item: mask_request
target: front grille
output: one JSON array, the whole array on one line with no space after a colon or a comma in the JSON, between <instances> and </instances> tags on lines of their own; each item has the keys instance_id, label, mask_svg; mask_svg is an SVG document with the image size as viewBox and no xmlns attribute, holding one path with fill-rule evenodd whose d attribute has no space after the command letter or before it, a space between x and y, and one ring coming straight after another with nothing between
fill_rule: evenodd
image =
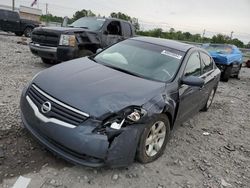
<instances>
[{"instance_id":1,"label":"front grille","mask_svg":"<svg viewBox=\"0 0 250 188\"><path fill-rule=\"evenodd\" d=\"M50 100L54 98L50 97L49 98L39 91L37 86L32 85L29 89L27 94L33 102L37 107L40 113L41 113L48 118L54 118L62 121L76 126L78 125L87 119L88 117L82 114L76 112L74 112L79 110L76 110L76 109L73 111L61 105L54 101L58 101L56 100ZM47 101L51 103L51 110L47 113L43 113L41 110L41 108L44 102L48 102Z\"/></svg>"},{"instance_id":2,"label":"front grille","mask_svg":"<svg viewBox=\"0 0 250 188\"><path fill-rule=\"evenodd\" d=\"M34 31L31 38L33 43L39 44L45 46L57 47L59 43L59 37L61 37L57 34L52 32L38 31Z\"/></svg>"}]
</instances>

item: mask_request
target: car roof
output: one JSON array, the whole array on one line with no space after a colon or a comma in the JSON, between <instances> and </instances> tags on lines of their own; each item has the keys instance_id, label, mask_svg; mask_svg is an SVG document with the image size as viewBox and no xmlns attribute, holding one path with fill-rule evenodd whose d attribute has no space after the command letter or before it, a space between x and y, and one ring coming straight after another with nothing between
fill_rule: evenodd
<instances>
[{"instance_id":1,"label":"car roof","mask_svg":"<svg viewBox=\"0 0 250 188\"><path fill-rule=\"evenodd\" d=\"M149 43L163 46L174 49L181 51L186 52L191 48L198 48L194 46L186 43L176 41L172 40L159 38L149 37L144 37L138 36L130 39L135 40Z\"/></svg>"}]
</instances>

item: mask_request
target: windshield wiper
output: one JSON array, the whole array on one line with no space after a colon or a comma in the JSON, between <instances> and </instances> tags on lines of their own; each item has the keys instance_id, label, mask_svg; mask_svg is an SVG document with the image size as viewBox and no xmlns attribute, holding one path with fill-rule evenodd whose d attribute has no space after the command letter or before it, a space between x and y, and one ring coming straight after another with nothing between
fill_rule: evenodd
<instances>
[{"instance_id":1,"label":"windshield wiper","mask_svg":"<svg viewBox=\"0 0 250 188\"><path fill-rule=\"evenodd\" d=\"M68 25L68 27L73 28L77 28L90 29L87 27L83 27L85 26L80 27L76 27L72 25Z\"/></svg>"},{"instance_id":2,"label":"windshield wiper","mask_svg":"<svg viewBox=\"0 0 250 188\"><path fill-rule=\"evenodd\" d=\"M89 56L88 58L93 61L97 63L96 59L92 56Z\"/></svg>"},{"instance_id":3,"label":"windshield wiper","mask_svg":"<svg viewBox=\"0 0 250 188\"><path fill-rule=\"evenodd\" d=\"M82 27L78 27L78 28L89 29L88 27L80 26Z\"/></svg>"},{"instance_id":4,"label":"windshield wiper","mask_svg":"<svg viewBox=\"0 0 250 188\"><path fill-rule=\"evenodd\" d=\"M103 65L111 68L119 71L122 72L132 75L137 77L144 78L146 77L143 77L143 76L129 71L125 69L124 69L114 66L108 64L102 63Z\"/></svg>"}]
</instances>

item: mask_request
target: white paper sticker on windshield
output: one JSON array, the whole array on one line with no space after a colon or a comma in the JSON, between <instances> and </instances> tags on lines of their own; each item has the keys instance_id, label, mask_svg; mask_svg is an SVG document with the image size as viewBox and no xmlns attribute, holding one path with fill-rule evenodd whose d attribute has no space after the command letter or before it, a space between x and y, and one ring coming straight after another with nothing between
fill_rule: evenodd
<instances>
[{"instance_id":1,"label":"white paper sticker on windshield","mask_svg":"<svg viewBox=\"0 0 250 188\"><path fill-rule=\"evenodd\" d=\"M160 53L163 55L166 55L180 60L182 57L181 55L177 54L164 50Z\"/></svg>"},{"instance_id":2,"label":"white paper sticker on windshield","mask_svg":"<svg viewBox=\"0 0 250 188\"><path fill-rule=\"evenodd\" d=\"M101 21L105 21L105 19L103 18L99 18L96 20Z\"/></svg>"}]
</instances>

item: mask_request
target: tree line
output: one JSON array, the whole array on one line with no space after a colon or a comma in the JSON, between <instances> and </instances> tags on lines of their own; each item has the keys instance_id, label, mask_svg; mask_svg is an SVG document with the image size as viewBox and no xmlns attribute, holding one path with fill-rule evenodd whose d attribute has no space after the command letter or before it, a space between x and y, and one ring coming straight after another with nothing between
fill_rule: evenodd
<instances>
[{"instance_id":1,"label":"tree line","mask_svg":"<svg viewBox=\"0 0 250 188\"><path fill-rule=\"evenodd\" d=\"M202 36L199 34L192 34L189 32L176 31L174 30L176 29L172 28L168 31L164 31L160 28L155 28L155 29L144 31L138 31L137 34L139 35L157 37L183 41L201 43L213 43L228 44L232 44L238 46L236 47L245 48L250 48L250 42L246 45L240 40L236 38L230 38L230 37L226 35L220 34L215 35L212 37L211 38Z\"/></svg>"},{"instance_id":2,"label":"tree line","mask_svg":"<svg viewBox=\"0 0 250 188\"><path fill-rule=\"evenodd\" d=\"M137 35L156 37L164 38L169 39L184 41L202 43L221 43L232 44L237 46L241 48L250 48L250 42L246 45L240 40L236 38L230 38L229 36L221 34L214 35L214 36L210 38L208 37L202 36L199 34L192 34L189 32L177 31L173 28L172 28L168 31L163 31L163 29L159 28L144 31L140 30L140 25L137 18L131 17L128 15L121 12L112 12L109 17L122 19L130 22L134 25L136 32ZM69 23L73 23L76 20L82 17L104 17L99 14L97 15L90 10L86 10L84 9L80 11L76 11L72 18L69 18ZM41 21L50 22L58 22L62 23L63 21L63 17L53 16L55 15L49 14L47 15L42 15L41 17Z\"/></svg>"},{"instance_id":3,"label":"tree line","mask_svg":"<svg viewBox=\"0 0 250 188\"><path fill-rule=\"evenodd\" d=\"M123 13L119 12L112 12L110 15L110 17L115 18L117 18L125 20L131 22L134 26L135 30L138 31L140 30L140 26L137 18L131 17ZM99 14L97 15L90 10L86 10L84 9L80 11L76 11L72 18L69 18L68 21L69 24L72 23L78 19L84 17L106 17ZM42 15L40 19L41 21L48 22L57 22L62 23L64 18L62 17L55 16L51 14L46 14L48 15Z\"/></svg>"}]
</instances>

